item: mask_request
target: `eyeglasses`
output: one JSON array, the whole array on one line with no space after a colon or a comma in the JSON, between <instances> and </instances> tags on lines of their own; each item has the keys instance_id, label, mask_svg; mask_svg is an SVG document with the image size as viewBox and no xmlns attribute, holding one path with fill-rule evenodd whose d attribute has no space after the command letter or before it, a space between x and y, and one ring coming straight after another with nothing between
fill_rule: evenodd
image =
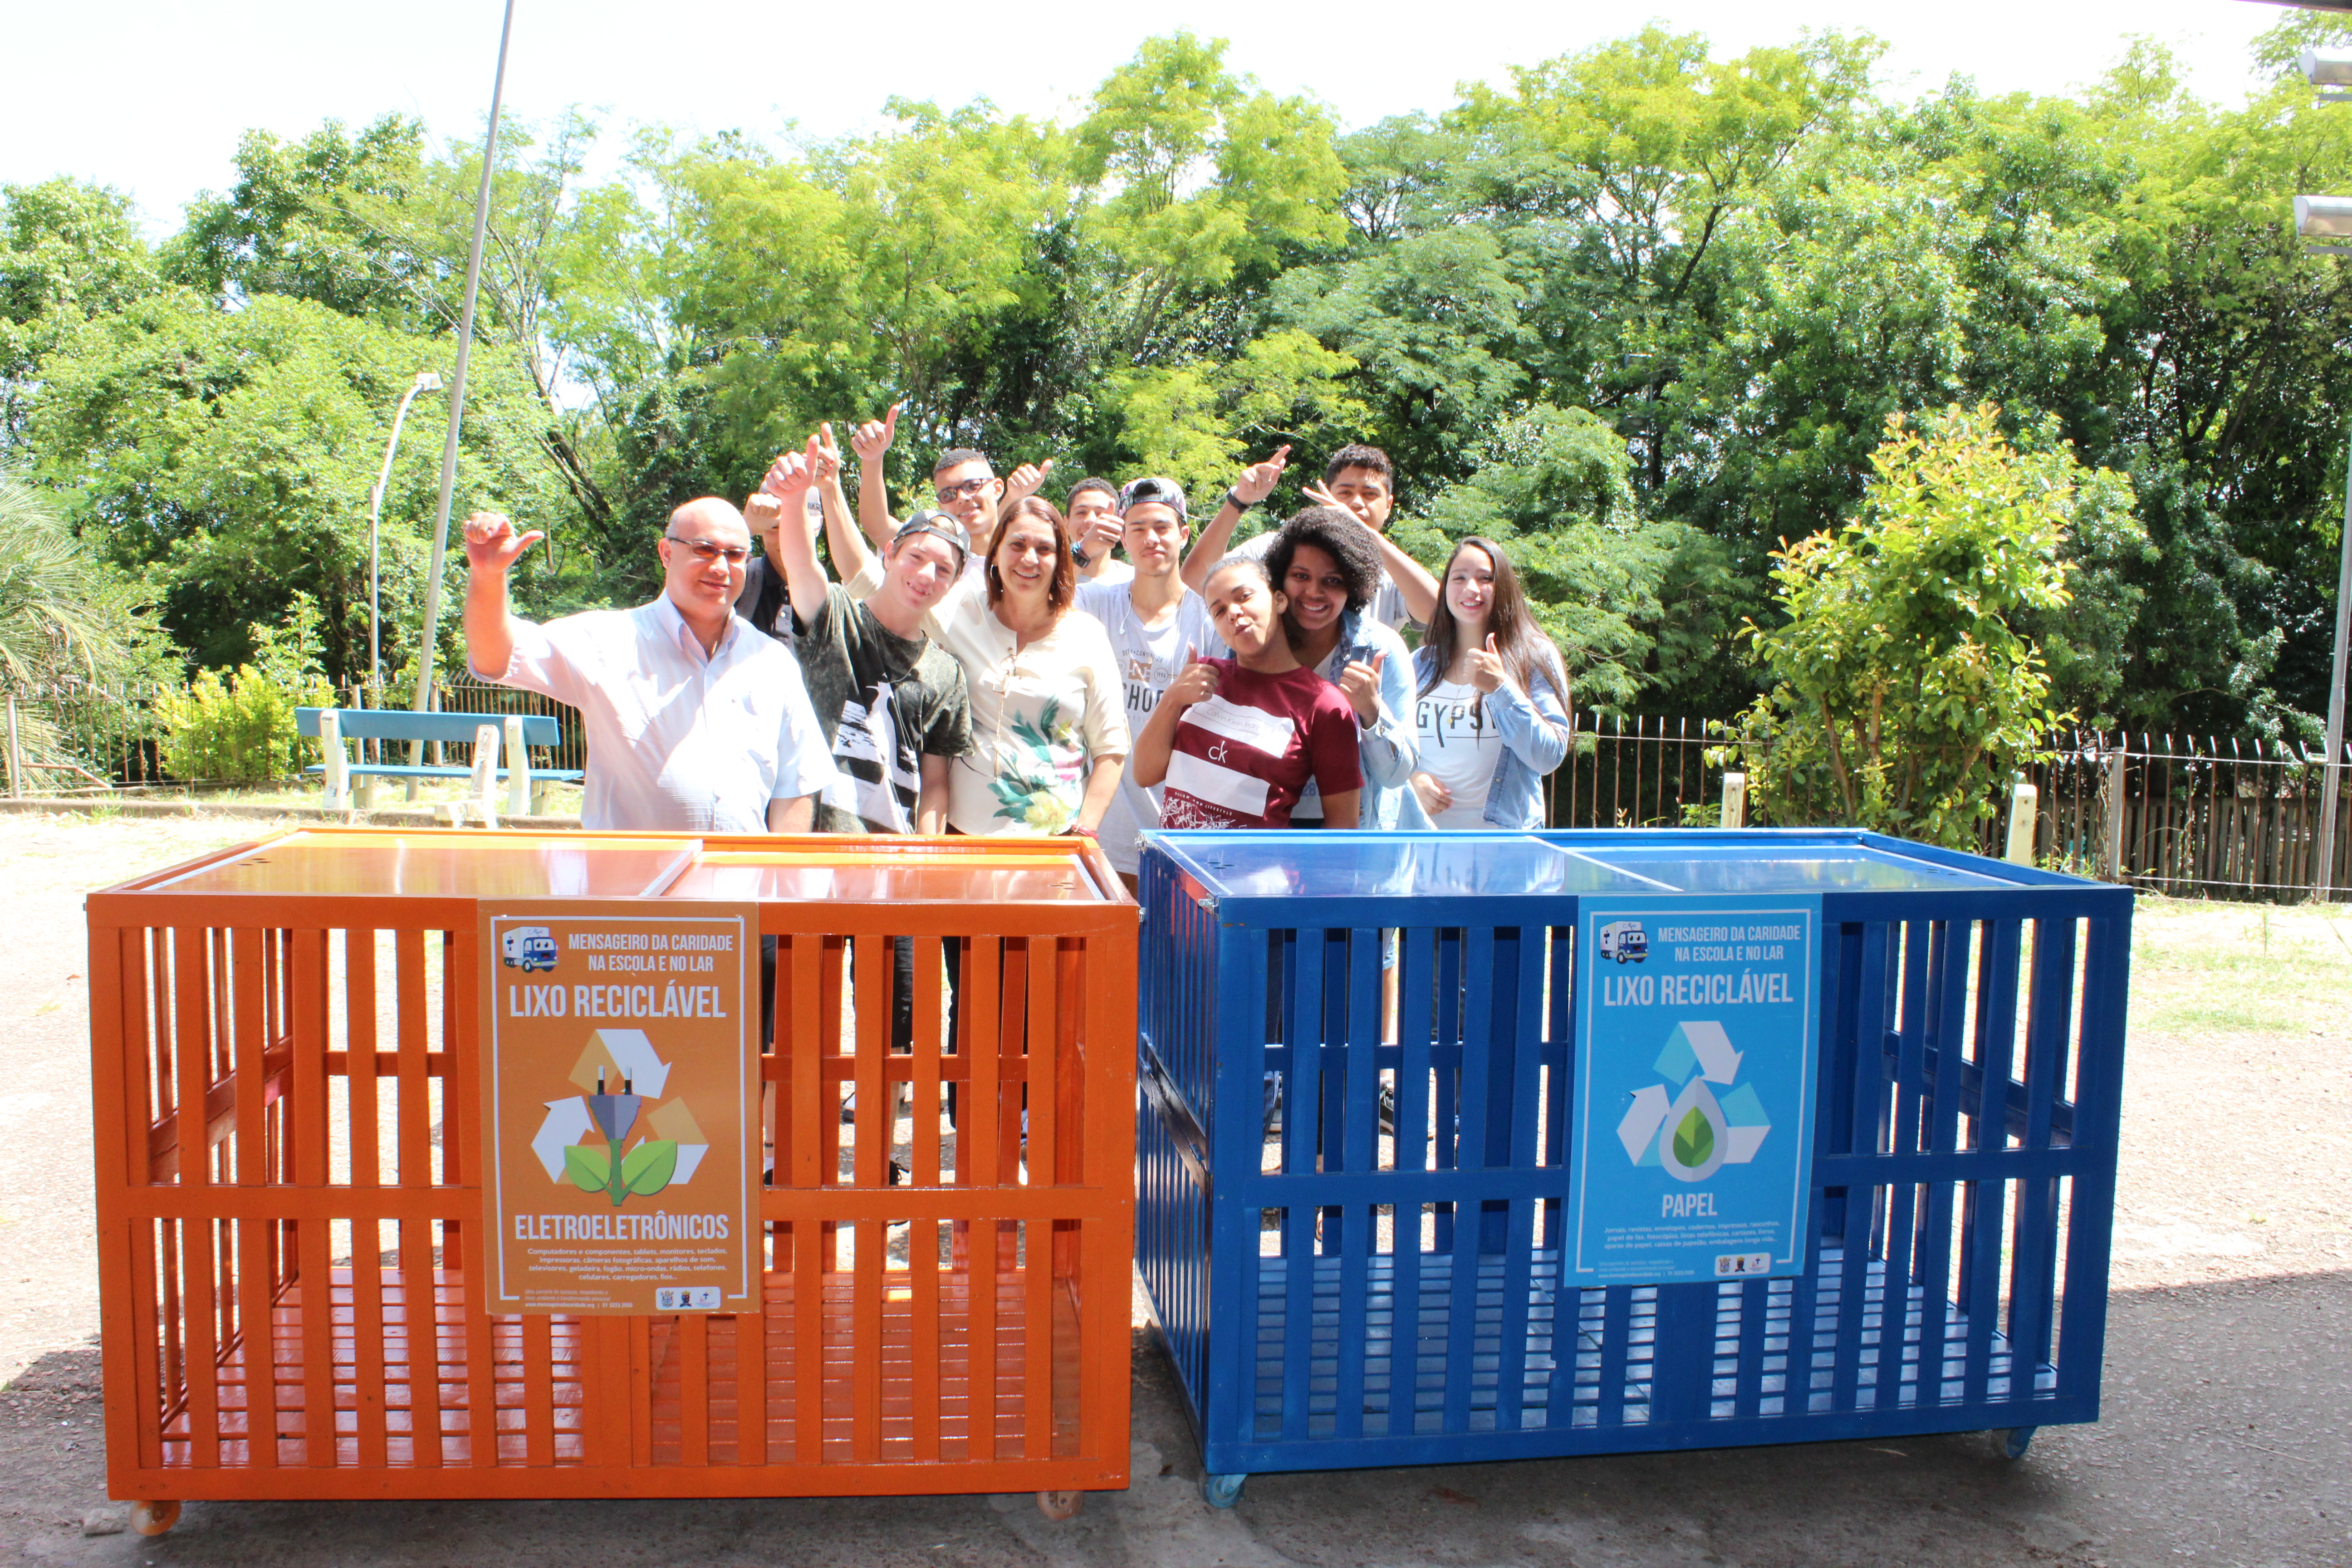
<instances>
[{"instance_id":1,"label":"eyeglasses","mask_svg":"<svg viewBox=\"0 0 2352 1568\"><path fill-rule=\"evenodd\" d=\"M664 535L667 540L686 545L699 561L708 563L723 559L731 567L742 566L747 563L751 553L749 546L727 546L709 540L688 540L673 535Z\"/></svg>"},{"instance_id":2,"label":"eyeglasses","mask_svg":"<svg viewBox=\"0 0 2352 1568\"><path fill-rule=\"evenodd\" d=\"M992 475L965 480L954 485L938 487L936 490L937 500L943 504L950 504L960 500L977 496L988 486L996 482Z\"/></svg>"}]
</instances>

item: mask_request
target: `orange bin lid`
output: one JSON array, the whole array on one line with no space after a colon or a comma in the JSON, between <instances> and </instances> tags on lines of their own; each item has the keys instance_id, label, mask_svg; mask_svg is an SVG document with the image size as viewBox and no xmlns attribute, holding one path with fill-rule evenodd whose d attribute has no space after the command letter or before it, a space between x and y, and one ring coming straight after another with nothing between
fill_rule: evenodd
<instances>
[{"instance_id":1,"label":"orange bin lid","mask_svg":"<svg viewBox=\"0 0 2352 1568\"><path fill-rule=\"evenodd\" d=\"M1085 847L1067 840L805 836L774 838L653 835L329 828L299 830L236 849L185 869L128 884L118 892L462 899L531 897L728 899L778 903L879 903L1125 902L1123 891L1090 865Z\"/></svg>"},{"instance_id":2,"label":"orange bin lid","mask_svg":"<svg viewBox=\"0 0 2352 1568\"><path fill-rule=\"evenodd\" d=\"M940 902L965 903L1104 901L1106 896L1076 853L1065 848L964 850L928 842L887 849L803 848L705 850L667 890L667 896L785 902L887 903Z\"/></svg>"},{"instance_id":3,"label":"orange bin lid","mask_svg":"<svg viewBox=\"0 0 2352 1568\"><path fill-rule=\"evenodd\" d=\"M633 897L657 891L688 863L700 846L698 839L594 836L577 833L410 832L350 829L297 831L140 889L146 892L467 898L533 896Z\"/></svg>"}]
</instances>

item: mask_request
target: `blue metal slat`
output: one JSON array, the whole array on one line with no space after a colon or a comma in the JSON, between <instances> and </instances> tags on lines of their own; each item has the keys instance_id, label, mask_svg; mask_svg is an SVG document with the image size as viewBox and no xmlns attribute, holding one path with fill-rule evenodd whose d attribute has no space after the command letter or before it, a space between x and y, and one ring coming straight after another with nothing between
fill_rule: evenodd
<instances>
[{"instance_id":1,"label":"blue metal slat","mask_svg":"<svg viewBox=\"0 0 2352 1568\"><path fill-rule=\"evenodd\" d=\"M1973 923L1963 920L1942 922L1935 933L1928 1008L1927 1058L1932 1065L1925 1132L1928 1150L1947 1154L1956 1150L1963 1088L1962 1055L1970 988ZM1946 1181L1927 1184L1917 1253L1922 1261L1921 1395L1924 1400L1943 1398L1953 1280L1956 1183Z\"/></svg>"},{"instance_id":2,"label":"blue metal slat","mask_svg":"<svg viewBox=\"0 0 2352 1568\"><path fill-rule=\"evenodd\" d=\"M1345 1100L1338 1152L1342 1168L1377 1182L1378 1059L1381 1030L1382 933L1376 930L1352 930L1349 942L1347 1036L1344 1075ZM1362 1434L1370 1306L1370 1262L1378 1245L1378 1215L1372 1203L1359 1203L1339 1209L1339 1275L1335 1436L1353 1438Z\"/></svg>"},{"instance_id":3,"label":"blue metal slat","mask_svg":"<svg viewBox=\"0 0 2352 1568\"><path fill-rule=\"evenodd\" d=\"M1971 1142L1979 1171L1997 1171L2007 1142L2007 1091L2013 1060L2021 927L2017 920L1987 921L1979 978L1974 1052L1981 1087ZM2006 1180L1980 1175L1966 1186L1964 1263L1960 1291L1969 1329L1963 1399L1982 1400L1988 1396L2000 1324L2000 1259L2008 1210Z\"/></svg>"},{"instance_id":4,"label":"blue metal slat","mask_svg":"<svg viewBox=\"0 0 2352 1568\"><path fill-rule=\"evenodd\" d=\"M1230 1469L1226 1447L1254 1438L1256 1308L1261 1272L1256 1168L1262 1142L1263 1040L1268 1004L1267 939L1263 930L1223 924L1217 931L1212 987L1217 1021L1213 1093L1206 1109L1213 1157L1208 1293L1211 1318L1202 1421L1203 1461L1213 1473Z\"/></svg>"},{"instance_id":5,"label":"blue metal slat","mask_svg":"<svg viewBox=\"0 0 2352 1568\"><path fill-rule=\"evenodd\" d=\"M2073 1134L2075 1146L2111 1151L2118 1144L2126 1021L2131 923L2128 907L2115 918L2086 921L2077 1092ZM2072 1184L2064 1299L2059 1343L2058 1393L2089 1401L2096 1411L2115 1199L2115 1162L2111 1159L2085 1162Z\"/></svg>"},{"instance_id":6,"label":"blue metal slat","mask_svg":"<svg viewBox=\"0 0 2352 1568\"><path fill-rule=\"evenodd\" d=\"M2053 1111L2071 1052L2075 923L2070 919L2035 921L2027 1030L2025 1148L2037 1151L2049 1148ZM2012 1258L2011 1330L2012 1352L2023 1361L2025 1376L2048 1359L2053 1322L2058 1178L2049 1176L2021 1182L2018 1194L2018 1235Z\"/></svg>"},{"instance_id":7,"label":"blue metal slat","mask_svg":"<svg viewBox=\"0 0 2352 1568\"><path fill-rule=\"evenodd\" d=\"M1400 1059L1394 1095L1391 1175L1401 1178L1419 1175L1431 1168L1430 1120L1434 994L1438 957L1436 931L1423 927L1400 931L1399 1032ZM1387 1430L1391 1437L1413 1435L1418 1401L1423 1249L1422 1201L1403 1194L1392 1194L1391 1390Z\"/></svg>"},{"instance_id":8,"label":"blue metal slat","mask_svg":"<svg viewBox=\"0 0 2352 1568\"><path fill-rule=\"evenodd\" d=\"M1520 928L1511 932L1508 961L1497 969L1496 991L1510 999L1507 1020L1497 1016L1496 1032L1509 1038L1509 1096L1503 1105L1504 1163L1515 1174L1543 1176L1538 1147L1544 1013L1542 1004L1544 947L1539 929ZM1501 1216L1502 1289L1496 1419L1497 1430L1515 1430L1524 1423L1528 1331L1535 1296L1532 1273L1541 1199L1506 1199Z\"/></svg>"},{"instance_id":9,"label":"blue metal slat","mask_svg":"<svg viewBox=\"0 0 2352 1568\"><path fill-rule=\"evenodd\" d=\"M1881 921L1864 925L1855 986L1855 1031L1852 1058L1854 1103L1852 1151L1858 1156L1891 1149L1892 1117L1888 1103L1891 1082L1885 1047L1899 964L1900 928ZM1831 1184L1844 1184L1848 1194L1846 1222L1841 1236L1835 1325L1824 1348L1816 1342L1815 1356L1824 1352L1831 1357L1831 1410L1844 1411L1859 1407L1864 1327L1868 1304L1866 1270L1869 1259L1877 1247L1888 1194L1876 1173L1865 1168L1862 1173Z\"/></svg>"},{"instance_id":10,"label":"blue metal slat","mask_svg":"<svg viewBox=\"0 0 2352 1568\"><path fill-rule=\"evenodd\" d=\"M1313 1173L1317 1167L1321 1076L1325 945L1319 929L1300 928L1294 938L1289 965L1293 975L1283 1019L1283 1039L1290 1056L1282 1097L1283 1173ZM1281 1435L1287 1439L1307 1438L1317 1211L1309 1203L1300 1201L1292 1185L1276 1178L1266 1184L1280 1194L1285 1293L1281 1357Z\"/></svg>"}]
</instances>

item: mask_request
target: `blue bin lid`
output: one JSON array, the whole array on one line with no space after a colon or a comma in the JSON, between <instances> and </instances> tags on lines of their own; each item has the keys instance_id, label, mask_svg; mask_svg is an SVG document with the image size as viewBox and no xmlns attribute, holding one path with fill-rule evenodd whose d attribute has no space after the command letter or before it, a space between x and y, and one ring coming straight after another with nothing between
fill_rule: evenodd
<instances>
[{"instance_id":1,"label":"blue bin lid","mask_svg":"<svg viewBox=\"0 0 2352 1568\"><path fill-rule=\"evenodd\" d=\"M1172 832L1150 835L1213 898L1477 898L1612 894L1950 891L2013 888L2046 878L2004 876L2002 864L1970 857L1968 867L1906 855L1900 847L1860 842L1860 835L1678 830L1660 834L1601 831L1549 834L1361 832Z\"/></svg>"},{"instance_id":2,"label":"blue bin lid","mask_svg":"<svg viewBox=\"0 0 2352 1568\"><path fill-rule=\"evenodd\" d=\"M1783 893L1823 890L1914 891L2011 887L2014 881L1861 845L1830 845L1752 847L1727 844L1716 846L1597 848L1583 851L1595 861L1665 885L1652 890L1698 893Z\"/></svg>"},{"instance_id":3,"label":"blue bin lid","mask_svg":"<svg viewBox=\"0 0 2352 1568\"><path fill-rule=\"evenodd\" d=\"M1213 896L1233 898L1298 897L1333 899L1444 896L1508 897L1659 890L1644 876L1622 871L1528 835L1370 832L1361 833L1251 831L1170 833L1154 836Z\"/></svg>"}]
</instances>

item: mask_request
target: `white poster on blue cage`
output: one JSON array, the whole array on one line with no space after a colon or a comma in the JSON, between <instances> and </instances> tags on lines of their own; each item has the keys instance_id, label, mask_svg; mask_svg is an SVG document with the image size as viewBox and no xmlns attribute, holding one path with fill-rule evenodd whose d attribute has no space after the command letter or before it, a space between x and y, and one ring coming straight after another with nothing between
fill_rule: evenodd
<instances>
[{"instance_id":1,"label":"white poster on blue cage","mask_svg":"<svg viewBox=\"0 0 2352 1568\"><path fill-rule=\"evenodd\" d=\"M1578 926L1574 1103L1564 1283L1590 1285L1730 1279L1800 1274L1806 1265L1816 1048L1820 897L1720 896L1584 898Z\"/></svg>"}]
</instances>

